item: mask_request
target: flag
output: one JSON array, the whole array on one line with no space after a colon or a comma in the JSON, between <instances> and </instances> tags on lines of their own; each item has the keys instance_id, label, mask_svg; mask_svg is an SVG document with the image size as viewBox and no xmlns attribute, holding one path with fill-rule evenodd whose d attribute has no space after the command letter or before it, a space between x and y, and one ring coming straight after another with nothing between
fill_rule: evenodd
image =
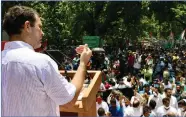
<instances>
[{"instance_id":1,"label":"flag","mask_svg":"<svg viewBox=\"0 0 186 117\"><path fill-rule=\"evenodd\" d=\"M182 31L184 32L181 33L181 35L180 39L183 40L184 39L185 31L186 29Z\"/></svg>"},{"instance_id":2,"label":"flag","mask_svg":"<svg viewBox=\"0 0 186 117\"><path fill-rule=\"evenodd\" d=\"M169 38L167 45L168 43L168 47L171 48L173 47L174 43L174 34L171 30L168 40Z\"/></svg>"}]
</instances>

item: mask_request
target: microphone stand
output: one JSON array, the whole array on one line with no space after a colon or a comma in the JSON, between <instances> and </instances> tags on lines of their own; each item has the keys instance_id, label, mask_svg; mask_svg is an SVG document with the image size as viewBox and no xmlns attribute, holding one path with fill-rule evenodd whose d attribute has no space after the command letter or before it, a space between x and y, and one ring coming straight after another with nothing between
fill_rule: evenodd
<instances>
[{"instance_id":1,"label":"microphone stand","mask_svg":"<svg viewBox=\"0 0 186 117\"><path fill-rule=\"evenodd\" d=\"M59 68L64 67L65 73L65 77L69 83L71 80L72 79L68 76L67 71L65 68L65 65L57 61L49 52L45 51L50 57L60 65Z\"/></svg>"}]
</instances>

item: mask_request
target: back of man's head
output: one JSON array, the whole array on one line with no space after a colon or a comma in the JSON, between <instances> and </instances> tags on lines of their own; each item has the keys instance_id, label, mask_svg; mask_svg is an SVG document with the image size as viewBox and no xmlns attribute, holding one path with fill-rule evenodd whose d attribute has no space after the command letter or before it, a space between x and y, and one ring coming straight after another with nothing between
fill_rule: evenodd
<instances>
[{"instance_id":1,"label":"back of man's head","mask_svg":"<svg viewBox=\"0 0 186 117\"><path fill-rule=\"evenodd\" d=\"M166 98L168 97L164 98L163 97L162 102L163 104L170 103L170 98Z\"/></svg>"},{"instance_id":2,"label":"back of man's head","mask_svg":"<svg viewBox=\"0 0 186 117\"><path fill-rule=\"evenodd\" d=\"M128 77L127 80L127 82L131 82L131 77Z\"/></svg>"},{"instance_id":3,"label":"back of man's head","mask_svg":"<svg viewBox=\"0 0 186 117\"><path fill-rule=\"evenodd\" d=\"M134 99L133 106L134 108L138 108L140 104L139 100L137 98L135 101Z\"/></svg>"},{"instance_id":4,"label":"back of man's head","mask_svg":"<svg viewBox=\"0 0 186 117\"><path fill-rule=\"evenodd\" d=\"M170 88L165 88L164 91L166 94L170 89L172 92L172 89Z\"/></svg>"},{"instance_id":5,"label":"back of man's head","mask_svg":"<svg viewBox=\"0 0 186 117\"><path fill-rule=\"evenodd\" d=\"M153 108L154 110L156 106L156 102L154 100L150 100L149 105L153 111Z\"/></svg>"},{"instance_id":6,"label":"back of man's head","mask_svg":"<svg viewBox=\"0 0 186 117\"><path fill-rule=\"evenodd\" d=\"M36 19L36 15L38 15L38 13L34 10L31 8L24 6L15 6L10 8L9 8L8 12L5 14L3 22L3 28L7 33L10 36L14 35L21 34L21 32L26 21L29 21L30 22L30 26L32 26L33 27L35 23Z\"/></svg>"},{"instance_id":7,"label":"back of man's head","mask_svg":"<svg viewBox=\"0 0 186 117\"><path fill-rule=\"evenodd\" d=\"M98 110L98 115L100 116L104 116L105 115L105 111L101 106Z\"/></svg>"},{"instance_id":8,"label":"back of man's head","mask_svg":"<svg viewBox=\"0 0 186 117\"><path fill-rule=\"evenodd\" d=\"M143 109L143 114L148 114L152 111L151 110L148 106L144 106Z\"/></svg>"},{"instance_id":9,"label":"back of man's head","mask_svg":"<svg viewBox=\"0 0 186 117\"><path fill-rule=\"evenodd\" d=\"M114 98L113 97L110 101L111 104L115 104L116 106L116 99Z\"/></svg>"}]
</instances>

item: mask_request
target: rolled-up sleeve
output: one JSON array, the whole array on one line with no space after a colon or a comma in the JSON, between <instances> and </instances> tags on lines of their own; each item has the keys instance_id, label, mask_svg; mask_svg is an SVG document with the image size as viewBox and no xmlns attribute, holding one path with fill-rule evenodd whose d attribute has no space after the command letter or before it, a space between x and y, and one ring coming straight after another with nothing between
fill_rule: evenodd
<instances>
[{"instance_id":1,"label":"rolled-up sleeve","mask_svg":"<svg viewBox=\"0 0 186 117\"><path fill-rule=\"evenodd\" d=\"M49 61L47 65L43 69L42 67L41 74L41 82L43 83L44 89L49 97L57 104L59 105L63 105L69 102L74 98L76 90L76 87L72 84L67 81L59 72L59 71L56 66L54 62Z\"/></svg>"}]
</instances>

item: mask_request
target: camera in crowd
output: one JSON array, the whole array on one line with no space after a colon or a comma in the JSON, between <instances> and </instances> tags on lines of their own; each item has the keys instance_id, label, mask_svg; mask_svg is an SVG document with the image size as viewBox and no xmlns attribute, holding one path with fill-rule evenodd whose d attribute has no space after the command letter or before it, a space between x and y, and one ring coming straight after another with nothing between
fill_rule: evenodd
<instances>
[{"instance_id":1,"label":"camera in crowd","mask_svg":"<svg viewBox=\"0 0 186 117\"><path fill-rule=\"evenodd\" d=\"M92 59L92 63L93 69L97 69L96 70L98 69L103 70L104 68L105 53L105 50L102 48L93 48L92 51L92 56L93 54Z\"/></svg>"},{"instance_id":2,"label":"camera in crowd","mask_svg":"<svg viewBox=\"0 0 186 117\"><path fill-rule=\"evenodd\" d=\"M105 50L102 48L93 48L92 51L93 56L95 60L98 60L104 62L105 54Z\"/></svg>"}]
</instances>

